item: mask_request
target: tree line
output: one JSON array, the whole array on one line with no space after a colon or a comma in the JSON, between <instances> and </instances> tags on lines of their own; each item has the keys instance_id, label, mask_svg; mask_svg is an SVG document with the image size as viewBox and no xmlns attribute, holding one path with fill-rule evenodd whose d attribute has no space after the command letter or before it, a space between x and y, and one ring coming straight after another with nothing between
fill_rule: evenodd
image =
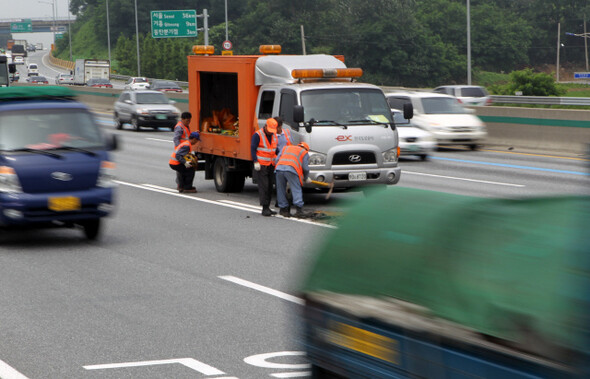
<instances>
[{"instance_id":1,"label":"tree line","mask_svg":"<svg viewBox=\"0 0 590 379\"><path fill-rule=\"evenodd\" d=\"M280 44L284 54L301 54L304 48L307 54L343 54L349 67L361 67L364 71L363 81L390 86L430 87L442 84L465 83L467 78L467 0L228 0L228 37L232 41L234 54L257 54L260 44ZM557 51L558 23L561 31L561 64L584 63L584 38L566 35L583 33L585 15L590 10L586 0L469 0L472 67L474 71L508 72L555 63ZM204 36L200 30L198 38L181 38L155 39L151 37L151 10L170 10L195 9L195 0L142 0L137 2L141 74L145 76L181 80L187 80L187 55L192 54L192 45L203 44ZM70 9L77 17L72 29L72 46L75 56L81 58L108 58L106 0L70 0ZM112 66L120 74L137 75L135 9L133 0L108 0ZM224 1L199 0L197 14L207 8L209 15L209 41L219 55L226 30ZM69 60L69 38L57 40L57 56ZM198 19L198 26L202 28L202 19Z\"/></svg>"}]
</instances>

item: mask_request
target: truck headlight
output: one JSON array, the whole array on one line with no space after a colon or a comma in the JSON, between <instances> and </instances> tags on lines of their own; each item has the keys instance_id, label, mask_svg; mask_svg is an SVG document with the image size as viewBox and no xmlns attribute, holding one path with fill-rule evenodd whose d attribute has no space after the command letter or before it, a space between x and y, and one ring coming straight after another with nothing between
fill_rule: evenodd
<instances>
[{"instance_id":1,"label":"truck headlight","mask_svg":"<svg viewBox=\"0 0 590 379\"><path fill-rule=\"evenodd\" d=\"M309 159L308 164L311 166L324 166L326 163L327 156L324 154L316 152L310 151L309 152Z\"/></svg>"},{"instance_id":2,"label":"truck headlight","mask_svg":"<svg viewBox=\"0 0 590 379\"><path fill-rule=\"evenodd\" d=\"M111 188L116 186L114 172L116 166L114 162L106 161L102 161L100 167L96 186L104 188Z\"/></svg>"},{"instance_id":3,"label":"truck headlight","mask_svg":"<svg viewBox=\"0 0 590 379\"><path fill-rule=\"evenodd\" d=\"M399 153L399 149L397 146L396 148L390 149L383 152L382 153L384 162L390 163L394 163L397 162Z\"/></svg>"},{"instance_id":4,"label":"truck headlight","mask_svg":"<svg viewBox=\"0 0 590 379\"><path fill-rule=\"evenodd\" d=\"M5 192L12 193L23 192L21 187L20 182L16 173L12 167L4 166L0 166L0 192Z\"/></svg>"},{"instance_id":5,"label":"truck headlight","mask_svg":"<svg viewBox=\"0 0 590 379\"><path fill-rule=\"evenodd\" d=\"M150 113L149 109L141 108L140 107L137 111L138 114L143 115L149 115Z\"/></svg>"}]
</instances>

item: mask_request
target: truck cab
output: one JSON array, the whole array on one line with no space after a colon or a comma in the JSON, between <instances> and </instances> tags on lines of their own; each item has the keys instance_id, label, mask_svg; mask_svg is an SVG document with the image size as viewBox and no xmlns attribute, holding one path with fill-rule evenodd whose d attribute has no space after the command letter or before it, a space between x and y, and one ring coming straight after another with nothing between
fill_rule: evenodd
<instances>
[{"instance_id":1,"label":"truck cab","mask_svg":"<svg viewBox=\"0 0 590 379\"><path fill-rule=\"evenodd\" d=\"M98 236L102 218L109 215L114 209L114 165L107 151L116 149L117 143L115 136L107 137L103 135L87 106L75 100L73 91L66 87L18 87L0 88L0 229L81 226L87 239L94 239Z\"/></svg>"}]
</instances>

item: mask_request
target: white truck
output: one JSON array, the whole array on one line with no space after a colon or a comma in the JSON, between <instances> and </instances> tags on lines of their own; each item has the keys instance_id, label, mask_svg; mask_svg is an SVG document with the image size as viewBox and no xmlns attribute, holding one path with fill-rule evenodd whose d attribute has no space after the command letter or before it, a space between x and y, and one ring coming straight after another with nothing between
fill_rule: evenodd
<instances>
[{"instance_id":1,"label":"white truck","mask_svg":"<svg viewBox=\"0 0 590 379\"><path fill-rule=\"evenodd\" d=\"M389 106L381 89L376 86L355 81L362 73L361 69L347 68L342 57L327 55L268 55L262 45L260 56L238 56L192 55L188 57L189 79L189 108L202 134L198 149L204 163L205 179L213 179L219 192L238 192L242 190L245 178L252 175L250 141L253 134L270 117L281 116L284 121L283 127L289 130L294 143L305 142L310 146L309 156L310 178L315 181L334 184L334 188L348 188L378 184L385 185L396 184L400 179L398 136ZM314 184L305 184L306 187L322 187ZM199 45L192 49L199 55Z\"/></svg>"},{"instance_id":2,"label":"white truck","mask_svg":"<svg viewBox=\"0 0 590 379\"><path fill-rule=\"evenodd\" d=\"M75 63L74 76L74 85L86 85L89 79L110 79L110 64L109 60L87 59L76 59Z\"/></svg>"}]
</instances>

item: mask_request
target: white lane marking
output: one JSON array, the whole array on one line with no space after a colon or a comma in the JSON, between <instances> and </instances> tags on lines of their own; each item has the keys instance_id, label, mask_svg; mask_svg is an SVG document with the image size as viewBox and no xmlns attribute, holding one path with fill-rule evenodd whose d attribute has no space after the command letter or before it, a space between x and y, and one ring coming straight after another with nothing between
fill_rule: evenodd
<instances>
[{"instance_id":1,"label":"white lane marking","mask_svg":"<svg viewBox=\"0 0 590 379\"><path fill-rule=\"evenodd\" d=\"M147 140L151 140L161 142L173 143L173 141L172 140L168 140L156 138L149 137L145 139Z\"/></svg>"},{"instance_id":2,"label":"white lane marking","mask_svg":"<svg viewBox=\"0 0 590 379\"><path fill-rule=\"evenodd\" d=\"M0 378L5 379L28 379L28 378L4 362L5 361L0 360Z\"/></svg>"},{"instance_id":3,"label":"white lane marking","mask_svg":"<svg viewBox=\"0 0 590 379\"><path fill-rule=\"evenodd\" d=\"M301 364L276 363L267 361L276 357L291 356L304 356L307 354L303 351L279 351L281 352L276 352L253 355L248 357L244 358L244 362L254 366L265 368L278 369L307 369L311 367L310 364L305 363Z\"/></svg>"},{"instance_id":4,"label":"white lane marking","mask_svg":"<svg viewBox=\"0 0 590 379\"><path fill-rule=\"evenodd\" d=\"M115 182L119 184L152 191L178 197L211 204L256 213L260 213L260 208L254 209L252 205L234 202L233 203L235 204L223 202L223 200L210 200L197 197L193 195L187 195L180 193L173 189L150 184L137 184L116 180ZM304 223L317 226L333 229L337 229L337 226L326 224L304 219L293 218L285 218L276 214L274 217L296 222Z\"/></svg>"},{"instance_id":5,"label":"white lane marking","mask_svg":"<svg viewBox=\"0 0 590 379\"><path fill-rule=\"evenodd\" d=\"M180 364L206 375L221 375L226 374L222 371L192 358L182 358L180 359L154 360L148 361L129 362L108 364L89 365L83 366L84 369L89 370L111 369L116 368L136 367L169 364Z\"/></svg>"},{"instance_id":6,"label":"white lane marking","mask_svg":"<svg viewBox=\"0 0 590 379\"><path fill-rule=\"evenodd\" d=\"M481 180L462 178L447 176L431 174L422 173L409 171L406 170L402 170L402 174L409 174L434 177L449 179L466 181L497 185L516 187L525 187L525 185L515 184L509 183L497 182Z\"/></svg>"},{"instance_id":7,"label":"white lane marking","mask_svg":"<svg viewBox=\"0 0 590 379\"><path fill-rule=\"evenodd\" d=\"M218 278L243 286L265 293L300 305L304 305L304 300L300 298L277 290L254 283L234 276L218 276Z\"/></svg>"},{"instance_id":8,"label":"white lane marking","mask_svg":"<svg viewBox=\"0 0 590 379\"><path fill-rule=\"evenodd\" d=\"M258 211L259 211L263 208L260 206L253 205L242 203L236 202L229 200L220 200L220 202L228 204L238 205L243 206L249 207Z\"/></svg>"},{"instance_id":9,"label":"white lane marking","mask_svg":"<svg viewBox=\"0 0 590 379\"><path fill-rule=\"evenodd\" d=\"M279 378L289 378L306 377L311 376L311 372L309 371L302 371L300 372L296 372L278 373L270 374L271 376Z\"/></svg>"}]
</instances>

